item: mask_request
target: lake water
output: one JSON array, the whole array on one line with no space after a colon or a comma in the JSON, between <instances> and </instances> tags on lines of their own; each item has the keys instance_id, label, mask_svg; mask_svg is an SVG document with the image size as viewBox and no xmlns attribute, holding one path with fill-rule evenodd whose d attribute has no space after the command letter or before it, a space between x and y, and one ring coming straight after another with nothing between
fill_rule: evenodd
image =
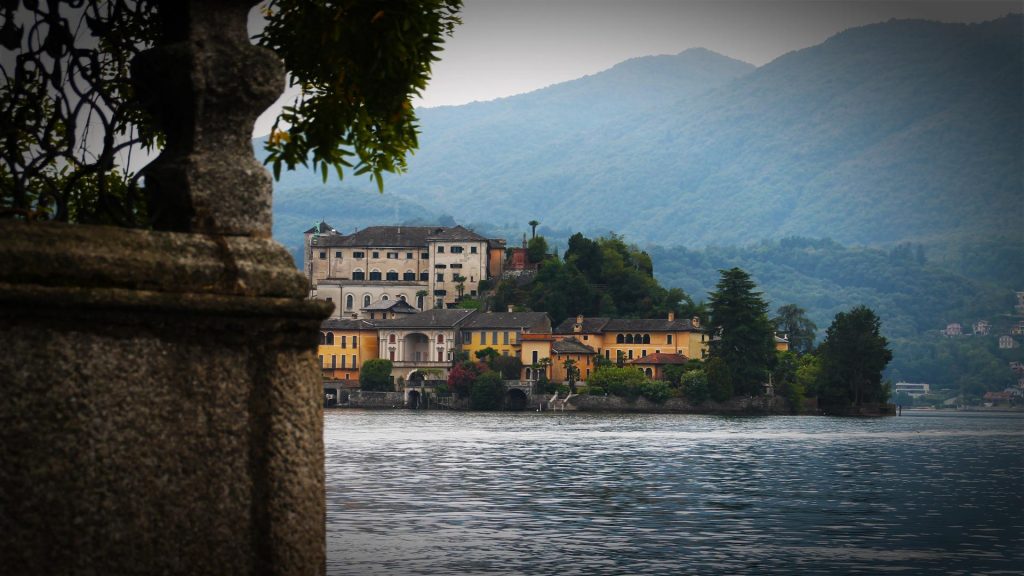
<instances>
[{"instance_id":1,"label":"lake water","mask_svg":"<svg viewBox=\"0 0 1024 576\"><path fill-rule=\"evenodd\" d=\"M1024 569L1024 415L911 413L880 419L845 419L818 417L736 417L554 413L488 413L330 410L325 413L328 573L333 574L878 574L1021 574Z\"/></svg>"}]
</instances>

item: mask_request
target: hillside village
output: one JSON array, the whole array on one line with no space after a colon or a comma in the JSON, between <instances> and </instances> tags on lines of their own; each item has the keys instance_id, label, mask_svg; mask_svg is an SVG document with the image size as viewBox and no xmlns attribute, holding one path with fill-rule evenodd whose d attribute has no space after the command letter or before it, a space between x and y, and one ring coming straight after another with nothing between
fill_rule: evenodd
<instances>
[{"instance_id":1,"label":"hillside village","mask_svg":"<svg viewBox=\"0 0 1024 576\"><path fill-rule=\"evenodd\" d=\"M648 379L661 379L666 367L708 357L709 337L698 317L677 318L672 311L662 318L622 318L574 316L554 326L545 311L492 311L459 308L460 300L479 297L501 279L529 277L533 271L526 257L526 246L506 249L504 240L485 238L461 226L443 227L374 226L345 235L323 221L305 232L304 269L310 285L310 297L334 303L334 313L322 324L319 357L327 390L359 389L359 371L368 360L390 360L392 389L403 394L403 403L415 403L426 388L443 385L456 363L488 353L518 359L520 387L543 381L561 383L576 380L584 384L601 361L638 368ZM781 335L776 338L776 349L788 350L788 341Z\"/></svg>"}]
</instances>

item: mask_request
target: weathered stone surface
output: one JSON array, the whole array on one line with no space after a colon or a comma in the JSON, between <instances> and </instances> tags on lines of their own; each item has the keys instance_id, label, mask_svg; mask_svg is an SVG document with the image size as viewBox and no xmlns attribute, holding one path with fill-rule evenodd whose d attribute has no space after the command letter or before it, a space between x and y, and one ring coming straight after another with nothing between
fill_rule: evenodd
<instances>
[{"instance_id":1,"label":"weathered stone surface","mask_svg":"<svg viewBox=\"0 0 1024 576\"><path fill-rule=\"evenodd\" d=\"M3 574L314 574L323 572L324 528L321 386L315 353L319 323L330 307L303 299L303 278L282 248L264 240L139 231L114 228L4 222L0 226L0 364L0 560Z\"/></svg>"},{"instance_id":2,"label":"weathered stone surface","mask_svg":"<svg viewBox=\"0 0 1024 576\"><path fill-rule=\"evenodd\" d=\"M160 3L164 35L162 44L140 54L132 63L132 79L140 99L166 135L166 145L158 158L144 169L149 211L155 227L162 230L270 237L271 231L271 182L269 174L251 154L251 133L255 119L283 92L285 79L283 65L273 52L250 44L246 27L248 11L255 2L244 0L165 0Z\"/></svg>"}]
</instances>

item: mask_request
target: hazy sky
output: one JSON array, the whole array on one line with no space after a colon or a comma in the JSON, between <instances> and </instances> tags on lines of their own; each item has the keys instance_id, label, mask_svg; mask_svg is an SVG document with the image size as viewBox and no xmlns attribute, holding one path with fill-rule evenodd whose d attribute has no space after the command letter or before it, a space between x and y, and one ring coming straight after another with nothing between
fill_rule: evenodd
<instances>
[{"instance_id":1,"label":"hazy sky","mask_svg":"<svg viewBox=\"0 0 1024 576\"><path fill-rule=\"evenodd\" d=\"M817 44L844 29L894 18L914 18L964 22L988 20L1022 10L1022 2L950 2L818 0L790 1L758 0L673 1L660 0L465 0L461 25L449 40L439 62L435 63L432 80L417 106L455 105L518 94L604 70L625 59L652 54L674 54L693 47L702 47L760 66L785 53ZM258 121L254 135L267 134L276 106Z\"/></svg>"}]
</instances>

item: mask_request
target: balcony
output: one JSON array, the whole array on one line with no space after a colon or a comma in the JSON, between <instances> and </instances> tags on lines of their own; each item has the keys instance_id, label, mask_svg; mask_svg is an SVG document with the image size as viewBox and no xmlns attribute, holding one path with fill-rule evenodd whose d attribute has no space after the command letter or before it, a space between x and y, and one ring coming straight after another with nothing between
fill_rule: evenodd
<instances>
[{"instance_id":1,"label":"balcony","mask_svg":"<svg viewBox=\"0 0 1024 576\"><path fill-rule=\"evenodd\" d=\"M429 361L423 360L419 361L411 360L397 360L393 362L393 367L398 368L429 368L446 369L451 366L451 361L446 361L441 362L435 361Z\"/></svg>"}]
</instances>

